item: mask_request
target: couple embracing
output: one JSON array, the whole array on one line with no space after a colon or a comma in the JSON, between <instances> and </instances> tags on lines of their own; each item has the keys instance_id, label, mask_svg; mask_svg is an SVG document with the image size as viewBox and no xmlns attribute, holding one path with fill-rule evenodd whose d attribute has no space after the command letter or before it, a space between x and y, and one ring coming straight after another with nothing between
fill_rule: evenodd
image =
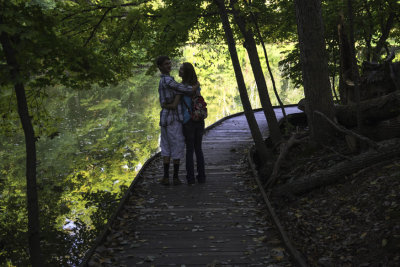
<instances>
[{"instance_id":1,"label":"couple embracing","mask_svg":"<svg viewBox=\"0 0 400 267\"><path fill-rule=\"evenodd\" d=\"M161 155L163 159L163 164L164 174L160 183L164 185L169 185L169 169L171 158L173 162L173 184L178 185L182 183L178 176L180 161L183 158L186 145L186 176L187 184L190 185L197 183L205 183L206 178L205 173L205 166L202 148L202 138L204 130L204 120L195 121L191 118L192 110L192 96L195 94L200 94L200 86L198 82L196 73L192 64L186 62L182 64L179 70L179 75L182 79L182 83L178 83L170 75L172 66L171 61L167 56L161 56L157 58L156 63L161 73L159 85L159 98L162 109L160 113L161 143ZM193 154L195 151L197 164L197 176L194 175L194 167Z\"/></svg>"}]
</instances>

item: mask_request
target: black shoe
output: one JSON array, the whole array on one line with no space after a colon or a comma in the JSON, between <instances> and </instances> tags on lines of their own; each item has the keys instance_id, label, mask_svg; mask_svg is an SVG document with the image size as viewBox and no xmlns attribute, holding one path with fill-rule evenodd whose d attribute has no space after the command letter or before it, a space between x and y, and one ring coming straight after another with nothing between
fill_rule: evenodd
<instances>
[{"instance_id":1,"label":"black shoe","mask_svg":"<svg viewBox=\"0 0 400 267\"><path fill-rule=\"evenodd\" d=\"M197 176L196 178L198 183L200 184L204 184L206 182L206 178L205 177L201 177Z\"/></svg>"},{"instance_id":2,"label":"black shoe","mask_svg":"<svg viewBox=\"0 0 400 267\"><path fill-rule=\"evenodd\" d=\"M173 185L181 185L182 184L181 180L177 177L174 177L173 180Z\"/></svg>"},{"instance_id":3,"label":"black shoe","mask_svg":"<svg viewBox=\"0 0 400 267\"><path fill-rule=\"evenodd\" d=\"M165 177L164 177L160 180L160 184L167 186L170 185L169 180L169 178Z\"/></svg>"}]
</instances>

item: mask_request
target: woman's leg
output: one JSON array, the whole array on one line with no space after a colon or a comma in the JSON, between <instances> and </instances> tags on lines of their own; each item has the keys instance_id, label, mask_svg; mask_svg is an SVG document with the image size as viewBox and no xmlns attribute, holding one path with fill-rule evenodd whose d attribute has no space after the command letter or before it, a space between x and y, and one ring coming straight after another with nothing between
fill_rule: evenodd
<instances>
[{"instance_id":1,"label":"woman's leg","mask_svg":"<svg viewBox=\"0 0 400 267\"><path fill-rule=\"evenodd\" d=\"M200 121L202 122L196 122L195 125L194 130L195 128L194 135L194 148L196 156L197 168L197 179L199 183L204 183L206 179L205 172L205 166L204 157L202 149L202 141L204 130L204 125L205 127L204 121Z\"/></svg>"},{"instance_id":2,"label":"woman's leg","mask_svg":"<svg viewBox=\"0 0 400 267\"><path fill-rule=\"evenodd\" d=\"M183 124L183 131L185 139L186 151L186 166L187 176L186 176L188 184L192 184L195 182L194 171L193 152L194 154L194 132L193 123L190 119L187 123Z\"/></svg>"}]
</instances>

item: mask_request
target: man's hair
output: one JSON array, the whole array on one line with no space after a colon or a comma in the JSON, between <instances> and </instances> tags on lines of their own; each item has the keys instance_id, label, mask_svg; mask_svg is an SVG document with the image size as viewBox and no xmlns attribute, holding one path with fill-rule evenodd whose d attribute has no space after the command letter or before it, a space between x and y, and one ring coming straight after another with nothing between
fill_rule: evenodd
<instances>
[{"instance_id":1,"label":"man's hair","mask_svg":"<svg viewBox=\"0 0 400 267\"><path fill-rule=\"evenodd\" d=\"M192 64L188 62L184 62L182 65L183 69L182 82L185 84L192 85L192 86L197 84L198 80L197 81L197 76L194 68Z\"/></svg>"},{"instance_id":2,"label":"man's hair","mask_svg":"<svg viewBox=\"0 0 400 267\"><path fill-rule=\"evenodd\" d=\"M167 56L161 55L163 56L159 56L156 60L156 62L157 66L161 66L164 62L164 61L169 60L171 59Z\"/></svg>"}]
</instances>

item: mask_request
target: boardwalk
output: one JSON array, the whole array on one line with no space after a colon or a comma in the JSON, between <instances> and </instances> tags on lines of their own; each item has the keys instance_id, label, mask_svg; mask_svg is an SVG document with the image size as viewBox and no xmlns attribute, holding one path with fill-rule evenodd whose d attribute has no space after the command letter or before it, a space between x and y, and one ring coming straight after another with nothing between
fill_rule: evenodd
<instances>
[{"instance_id":1,"label":"boardwalk","mask_svg":"<svg viewBox=\"0 0 400 267\"><path fill-rule=\"evenodd\" d=\"M207 183L190 186L185 185L164 187L156 182L162 177L161 158L156 158L142 173L143 181L136 185L113 224L106 238L97 248L90 261L92 266L258 266L291 266L288 257L282 247L276 231L268 219L265 211L257 198L258 192L254 184L250 173L245 172L247 166L243 161L246 150L253 144L244 114L224 121L206 132L203 144L206 163ZM264 136L268 135L268 128L262 113L257 111L256 116ZM287 108L288 113L300 112L296 107ZM184 179L185 167L181 166L180 177ZM281 118L280 110L276 109L277 117Z\"/></svg>"}]
</instances>

